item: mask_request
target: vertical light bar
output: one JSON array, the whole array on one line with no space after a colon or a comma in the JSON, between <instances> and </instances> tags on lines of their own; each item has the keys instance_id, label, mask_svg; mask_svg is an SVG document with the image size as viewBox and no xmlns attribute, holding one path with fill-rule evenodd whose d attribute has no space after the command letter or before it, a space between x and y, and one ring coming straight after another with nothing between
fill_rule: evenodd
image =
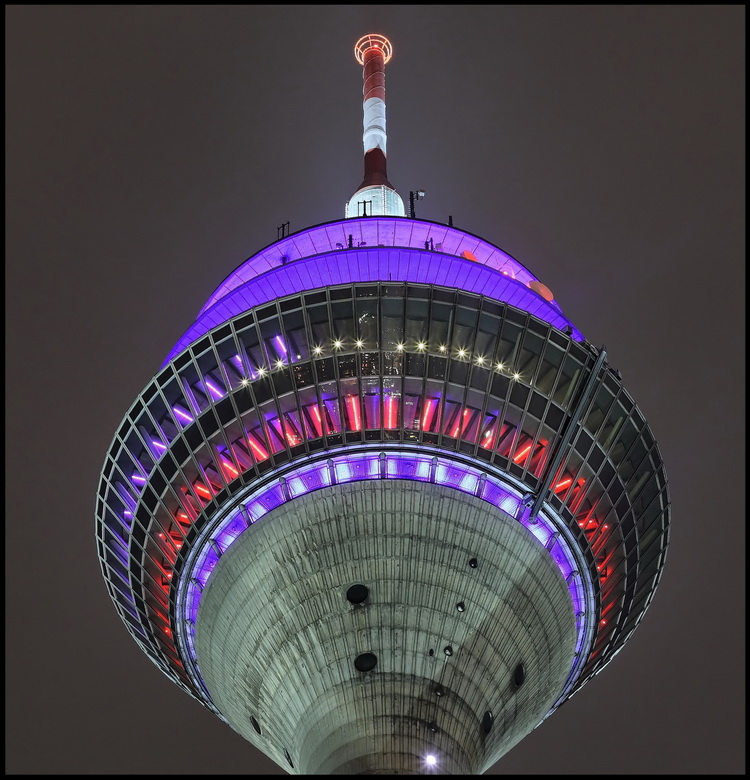
<instances>
[{"instance_id":1,"label":"vertical light bar","mask_svg":"<svg viewBox=\"0 0 750 780\"><path fill-rule=\"evenodd\" d=\"M397 427L398 409L398 399L394 396L389 395L385 397L385 421L384 428L389 429L393 429Z\"/></svg>"},{"instance_id":2,"label":"vertical light bar","mask_svg":"<svg viewBox=\"0 0 750 780\"><path fill-rule=\"evenodd\" d=\"M346 397L346 401L349 408L349 412L350 422L354 431L361 431L361 422L359 404L359 397L351 395Z\"/></svg>"},{"instance_id":3,"label":"vertical light bar","mask_svg":"<svg viewBox=\"0 0 750 780\"><path fill-rule=\"evenodd\" d=\"M430 431L432 425L436 403L436 399L427 399L425 403L425 407L422 419L422 430Z\"/></svg>"},{"instance_id":4,"label":"vertical light bar","mask_svg":"<svg viewBox=\"0 0 750 780\"><path fill-rule=\"evenodd\" d=\"M323 423L319 407L316 404L312 406L312 417L316 430L318 436L323 436Z\"/></svg>"}]
</instances>

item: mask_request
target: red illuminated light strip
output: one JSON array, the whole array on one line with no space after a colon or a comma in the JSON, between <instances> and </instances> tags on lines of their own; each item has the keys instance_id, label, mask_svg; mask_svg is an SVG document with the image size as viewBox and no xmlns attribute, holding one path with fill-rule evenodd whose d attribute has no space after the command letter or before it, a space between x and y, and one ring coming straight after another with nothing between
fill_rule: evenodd
<instances>
[{"instance_id":1,"label":"red illuminated light strip","mask_svg":"<svg viewBox=\"0 0 750 780\"><path fill-rule=\"evenodd\" d=\"M455 425L452 431L449 435L453 438L459 438L463 434L465 426L466 420L466 416L470 410L464 409L462 413L459 414Z\"/></svg>"},{"instance_id":2,"label":"red illuminated light strip","mask_svg":"<svg viewBox=\"0 0 750 780\"><path fill-rule=\"evenodd\" d=\"M388 395L385 400L385 413L386 420L384 428L388 429L393 429L397 427L398 405L398 397Z\"/></svg>"},{"instance_id":3,"label":"red illuminated light strip","mask_svg":"<svg viewBox=\"0 0 750 780\"><path fill-rule=\"evenodd\" d=\"M317 404L312 406L313 415L312 415L318 437L323 435L323 421L321 415L320 410Z\"/></svg>"},{"instance_id":4,"label":"red illuminated light strip","mask_svg":"<svg viewBox=\"0 0 750 780\"><path fill-rule=\"evenodd\" d=\"M422 430L431 431L437 403L435 399L427 399L425 403L425 407L422 419Z\"/></svg>"},{"instance_id":5,"label":"red illuminated light strip","mask_svg":"<svg viewBox=\"0 0 750 780\"><path fill-rule=\"evenodd\" d=\"M359 396L349 395L351 396L346 396L346 402L350 413L349 416L350 422L354 431L360 431L362 427L361 422L359 403Z\"/></svg>"},{"instance_id":6,"label":"red illuminated light strip","mask_svg":"<svg viewBox=\"0 0 750 780\"><path fill-rule=\"evenodd\" d=\"M257 460L261 461L266 460L269 456L267 452L256 442L252 436L248 434L247 436L247 440Z\"/></svg>"}]
</instances>

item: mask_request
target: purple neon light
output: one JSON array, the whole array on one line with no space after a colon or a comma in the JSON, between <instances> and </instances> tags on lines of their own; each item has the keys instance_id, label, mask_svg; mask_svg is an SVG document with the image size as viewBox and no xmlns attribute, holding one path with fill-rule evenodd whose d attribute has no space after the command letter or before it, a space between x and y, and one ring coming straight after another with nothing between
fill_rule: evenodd
<instances>
[{"instance_id":1,"label":"purple neon light","mask_svg":"<svg viewBox=\"0 0 750 780\"><path fill-rule=\"evenodd\" d=\"M558 307L548 302L521 282L488 267L459 257L446 256L437 264L433 255L422 249L372 248L367 250L351 250L337 251L273 269L234 288L209 308L203 310L195 321L182 336L164 361L164 366L190 344L211 330L250 309L285 296L333 285L351 283L370 283L389 279L394 282L433 284L459 289L519 308L547 322L560 330L571 328L573 340L582 341L584 337L561 312Z\"/></svg>"},{"instance_id":2,"label":"purple neon light","mask_svg":"<svg viewBox=\"0 0 750 780\"><path fill-rule=\"evenodd\" d=\"M541 514L532 522L519 492L490 475L480 481L481 471L444 458L406 453L386 453L384 474L379 453L363 452L332 457L333 477L328 461L321 461L299 467L286 476L284 485L276 482L257 491L244 501L244 511L237 509L223 520L199 545L190 569L192 573L183 577L180 587L187 583L183 601L185 624L188 628L186 638L191 656L195 659L194 628L203 590L219 559L212 540L224 553L249 525L256 522L269 512L289 500L335 483L384 478L409 479L419 481L432 481L475 495L500 509L524 525L547 550L567 583L575 616L577 633L576 664L585 640L585 595L574 557L564 544L555 528Z\"/></svg>"},{"instance_id":3,"label":"purple neon light","mask_svg":"<svg viewBox=\"0 0 750 780\"><path fill-rule=\"evenodd\" d=\"M166 450L169 448L161 442L156 440L152 440L152 445L161 450Z\"/></svg>"},{"instance_id":4,"label":"purple neon light","mask_svg":"<svg viewBox=\"0 0 750 780\"><path fill-rule=\"evenodd\" d=\"M189 422L193 422L194 421L192 417L174 405L172 408L175 413Z\"/></svg>"},{"instance_id":5,"label":"purple neon light","mask_svg":"<svg viewBox=\"0 0 750 780\"><path fill-rule=\"evenodd\" d=\"M275 340L285 355L288 354L288 350L284 344L282 339L280 335L275 336Z\"/></svg>"},{"instance_id":6,"label":"purple neon light","mask_svg":"<svg viewBox=\"0 0 750 780\"><path fill-rule=\"evenodd\" d=\"M204 380L206 386L209 390L214 396L218 400L223 399L226 393L223 393L211 383L207 380Z\"/></svg>"}]
</instances>

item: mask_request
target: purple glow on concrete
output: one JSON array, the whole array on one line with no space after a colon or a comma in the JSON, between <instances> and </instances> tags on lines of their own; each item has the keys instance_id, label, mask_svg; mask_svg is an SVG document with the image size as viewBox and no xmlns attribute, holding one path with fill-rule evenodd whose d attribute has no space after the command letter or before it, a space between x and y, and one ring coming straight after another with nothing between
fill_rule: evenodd
<instances>
[{"instance_id":1,"label":"purple glow on concrete","mask_svg":"<svg viewBox=\"0 0 750 780\"><path fill-rule=\"evenodd\" d=\"M247 528L247 524L240 512L219 534L216 534L214 538L223 553L227 550L240 534Z\"/></svg>"},{"instance_id":2,"label":"purple glow on concrete","mask_svg":"<svg viewBox=\"0 0 750 780\"><path fill-rule=\"evenodd\" d=\"M273 509L288 501L332 484L330 461L338 484L359 480L387 478L428 481L448 486L478 497L499 508L522 524L548 551L568 585L578 636L576 650L579 656L585 643L588 623L585 616L586 593L581 576L573 576L578 569L574 554L553 523L540 513L533 523L529 518L529 510L523 505L521 491L478 469L442 457L403 453L387 452L382 474L380 453L369 451L337 456L298 467L286 475L284 483L277 481L258 489L243 500L244 511L238 507L219 520L217 526L198 540L180 582L180 591L186 595L178 598L185 621L195 623L201 599L201 588L205 586L219 558L211 542L216 541L223 553L239 538L247 527L246 514L252 525ZM189 632L185 637L191 657L195 657L193 638ZM196 586L193 580L197 580L201 587Z\"/></svg>"},{"instance_id":3,"label":"purple glow on concrete","mask_svg":"<svg viewBox=\"0 0 750 780\"><path fill-rule=\"evenodd\" d=\"M250 309L285 296L333 285L352 283L371 283L388 279L392 281L439 285L459 289L508 304L531 314L560 330L571 328L573 340L582 341L583 336L562 313L558 307L548 302L521 282L483 265L459 257L445 256L439 264L430 252L416 249L371 248L358 250L341 250L277 267L234 288L203 311L182 336L166 358L164 366L190 344L211 330ZM437 345L429 345L430 350L437 350Z\"/></svg>"},{"instance_id":4,"label":"purple glow on concrete","mask_svg":"<svg viewBox=\"0 0 750 780\"><path fill-rule=\"evenodd\" d=\"M205 384L208 389L217 400L224 398L225 394L217 388L210 382L208 380L204 380Z\"/></svg>"},{"instance_id":5,"label":"purple glow on concrete","mask_svg":"<svg viewBox=\"0 0 750 780\"><path fill-rule=\"evenodd\" d=\"M174 405L172 408L175 413L189 422L193 422L194 421L192 417Z\"/></svg>"}]
</instances>

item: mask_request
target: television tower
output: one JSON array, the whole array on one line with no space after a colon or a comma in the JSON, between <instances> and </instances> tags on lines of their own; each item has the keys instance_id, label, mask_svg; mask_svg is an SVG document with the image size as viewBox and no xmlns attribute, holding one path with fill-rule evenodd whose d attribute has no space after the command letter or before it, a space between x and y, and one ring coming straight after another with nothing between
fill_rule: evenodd
<instances>
[{"instance_id":1,"label":"television tower","mask_svg":"<svg viewBox=\"0 0 750 780\"><path fill-rule=\"evenodd\" d=\"M670 507L663 462L650 429L603 348L592 345L563 313L551 290L509 254L480 237L444 223L418 219L408 215L386 172L385 65L393 54L389 40L373 33L354 46L364 77L364 177L340 219L281 237L246 260L219 285L126 414L106 455L96 502L96 536L102 572L115 607L133 638L164 674L291 774L478 774L485 771L604 668L635 632L660 580L668 544Z\"/></svg>"}]
</instances>

